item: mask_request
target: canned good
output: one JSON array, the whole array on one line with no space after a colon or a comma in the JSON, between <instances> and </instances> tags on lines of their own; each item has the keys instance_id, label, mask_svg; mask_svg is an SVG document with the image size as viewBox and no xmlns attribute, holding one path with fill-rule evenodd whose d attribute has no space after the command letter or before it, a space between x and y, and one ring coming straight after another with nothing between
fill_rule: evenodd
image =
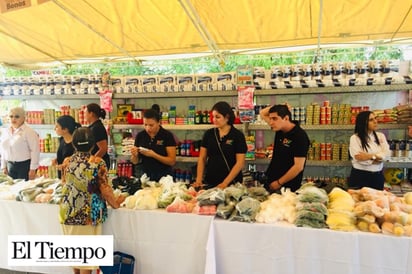
<instances>
[{"instance_id":1,"label":"canned good","mask_svg":"<svg viewBox=\"0 0 412 274\"><path fill-rule=\"evenodd\" d=\"M390 140L388 141L389 145L389 148L391 152L391 157L395 157L396 155L397 145L397 141L395 140Z\"/></svg>"},{"instance_id":2,"label":"canned good","mask_svg":"<svg viewBox=\"0 0 412 274\"><path fill-rule=\"evenodd\" d=\"M398 157L405 157L406 155L406 140L399 140L398 143L398 148L397 153Z\"/></svg>"}]
</instances>

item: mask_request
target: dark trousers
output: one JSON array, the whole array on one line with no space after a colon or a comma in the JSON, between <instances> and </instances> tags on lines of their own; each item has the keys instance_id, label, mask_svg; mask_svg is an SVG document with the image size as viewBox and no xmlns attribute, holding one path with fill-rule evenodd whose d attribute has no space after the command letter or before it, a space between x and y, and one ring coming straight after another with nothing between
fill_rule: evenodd
<instances>
[{"instance_id":1,"label":"dark trousers","mask_svg":"<svg viewBox=\"0 0 412 274\"><path fill-rule=\"evenodd\" d=\"M368 187L380 190L384 190L384 179L383 172L381 171L374 172L361 170L353 168L352 167L348 183L348 187L351 189L359 189L363 187Z\"/></svg>"},{"instance_id":2,"label":"dark trousers","mask_svg":"<svg viewBox=\"0 0 412 274\"><path fill-rule=\"evenodd\" d=\"M29 159L24 161L18 162L8 161L7 164L8 175L14 179L25 179L26 181L29 180L29 176L30 164L31 160Z\"/></svg>"}]
</instances>

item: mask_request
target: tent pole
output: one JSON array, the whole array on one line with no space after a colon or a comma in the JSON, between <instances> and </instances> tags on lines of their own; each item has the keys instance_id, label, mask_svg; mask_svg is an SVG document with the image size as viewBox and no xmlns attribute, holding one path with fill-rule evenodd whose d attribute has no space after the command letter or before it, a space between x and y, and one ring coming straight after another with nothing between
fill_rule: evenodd
<instances>
[{"instance_id":1,"label":"tent pole","mask_svg":"<svg viewBox=\"0 0 412 274\"><path fill-rule=\"evenodd\" d=\"M320 43L322 27L322 20L323 4L323 0L319 0L319 5L320 3L319 10L319 14L318 27L317 44L317 48L316 55L314 59L314 63L315 63L319 62L320 50Z\"/></svg>"},{"instance_id":2,"label":"tent pole","mask_svg":"<svg viewBox=\"0 0 412 274\"><path fill-rule=\"evenodd\" d=\"M216 43L203 23L200 18L197 12L193 6L190 2L190 0L179 0L179 2L193 24L199 33L206 44L212 52L214 56L218 61L222 69L225 65L225 61L224 58L219 49Z\"/></svg>"}]
</instances>

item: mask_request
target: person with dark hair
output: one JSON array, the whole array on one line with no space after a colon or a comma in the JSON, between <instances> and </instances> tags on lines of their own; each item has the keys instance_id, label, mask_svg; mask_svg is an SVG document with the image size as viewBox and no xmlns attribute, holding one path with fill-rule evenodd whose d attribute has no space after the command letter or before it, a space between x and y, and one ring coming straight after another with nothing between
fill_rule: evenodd
<instances>
[{"instance_id":1,"label":"person with dark hair","mask_svg":"<svg viewBox=\"0 0 412 274\"><path fill-rule=\"evenodd\" d=\"M378 122L374 113L370 111L361 111L356 117L354 134L350 137L349 152L352 159L352 167L348 182L348 187L352 189L358 189L364 187L368 187L380 190L384 190L383 161L390 156L390 150L389 145L384 134L376 131L378 126Z\"/></svg>"},{"instance_id":2,"label":"person with dark hair","mask_svg":"<svg viewBox=\"0 0 412 274\"><path fill-rule=\"evenodd\" d=\"M156 111L160 114L160 106L158 104L154 104L151 106L151 110L152 109Z\"/></svg>"},{"instance_id":3,"label":"person with dark hair","mask_svg":"<svg viewBox=\"0 0 412 274\"><path fill-rule=\"evenodd\" d=\"M96 145L92 151L93 155L103 158L108 168L110 167L110 158L108 154L108 135L105 127L103 124L101 119L104 119L106 116L106 111L99 106L97 103L92 103L87 105L85 113L85 117L88 123L89 123L89 127L92 131L96 139Z\"/></svg>"},{"instance_id":4,"label":"person with dark hair","mask_svg":"<svg viewBox=\"0 0 412 274\"><path fill-rule=\"evenodd\" d=\"M135 139L134 145L131 149L131 163L136 164L141 163L142 171L144 173L153 181L159 181L161 177L174 174L172 168L176 162L176 142L172 133L161 126L160 121L160 111L151 108L144 111L143 118L144 129L138 133Z\"/></svg>"},{"instance_id":5,"label":"person with dark hair","mask_svg":"<svg viewBox=\"0 0 412 274\"><path fill-rule=\"evenodd\" d=\"M59 145L56 156L58 156L52 161L52 165L56 166L58 171L58 178L61 178L61 166L65 158L71 156L74 152L74 148L72 144L72 135L75 129L81 127L81 124L76 122L72 116L68 115L62 115L57 119L55 127L55 131L59 138Z\"/></svg>"},{"instance_id":6,"label":"person with dark hair","mask_svg":"<svg viewBox=\"0 0 412 274\"><path fill-rule=\"evenodd\" d=\"M1 167L4 174L8 175L14 179L34 180L36 176L36 171L39 166L40 152L39 141L39 137L38 133L25 123L26 116L25 110L19 106L14 108L10 109L9 115L10 123L9 127L3 129L1 135L0 148L1 146Z\"/></svg>"},{"instance_id":7,"label":"person with dark hair","mask_svg":"<svg viewBox=\"0 0 412 274\"><path fill-rule=\"evenodd\" d=\"M289 188L293 192L300 188L310 143L307 133L295 122L291 120L291 113L287 104L278 104L264 108L260 111L260 115L263 120L268 123L272 131L275 131L273 153L271 161L266 171L267 182L265 184L265 188L271 193L278 191L283 187Z\"/></svg>"},{"instance_id":8,"label":"person with dark hair","mask_svg":"<svg viewBox=\"0 0 412 274\"><path fill-rule=\"evenodd\" d=\"M246 140L244 134L233 126L235 118L234 112L228 102L220 101L215 104L212 108L213 121L214 127L205 131L202 140L197 164L196 179L193 185L195 187L201 187L210 188L217 187L223 189L234 183L243 182L242 171L244 167L247 148Z\"/></svg>"},{"instance_id":9,"label":"person with dark hair","mask_svg":"<svg viewBox=\"0 0 412 274\"><path fill-rule=\"evenodd\" d=\"M95 145L95 138L90 128L86 127L81 127L74 130L72 141L75 151L73 155L65 159L63 163L63 171L62 182L63 184L61 201L59 205L59 219L62 226L63 235L102 235L102 224L107 220L108 216L107 203L113 208L119 208L121 204L126 198L122 195L115 197L112 187L108 184L107 169L103 159L90 153ZM98 269L98 266L74 266L74 273L90 274L94 269Z\"/></svg>"}]
</instances>

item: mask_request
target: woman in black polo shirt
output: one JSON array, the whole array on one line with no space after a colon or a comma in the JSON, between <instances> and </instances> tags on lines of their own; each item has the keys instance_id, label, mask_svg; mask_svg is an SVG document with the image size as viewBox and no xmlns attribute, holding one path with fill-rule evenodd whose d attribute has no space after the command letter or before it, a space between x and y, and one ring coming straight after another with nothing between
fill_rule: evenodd
<instances>
[{"instance_id":1,"label":"woman in black polo shirt","mask_svg":"<svg viewBox=\"0 0 412 274\"><path fill-rule=\"evenodd\" d=\"M201 145L197 166L196 182L192 185L195 187L200 187L204 185L207 188L218 187L223 189L235 182L242 182L242 172L245 162L245 157L247 150L247 146L244 134L233 126L235 117L234 113L231 107L227 102L222 101L217 103L212 107L213 123L215 127L209 129L204 133Z\"/></svg>"},{"instance_id":2,"label":"woman in black polo shirt","mask_svg":"<svg viewBox=\"0 0 412 274\"><path fill-rule=\"evenodd\" d=\"M92 151L93 155L103 158L106 164L106 168L109 169L110 165L110 158L108 152L108 136L106 128L101 120L106 118L106 111L97 104L95 103L91 103L87 105L85 113L85 117L90 126L87 126L91 129L95 137L96 144Z\"/></svg>"},{"instance_id":3,"label":"woman in black polo shirt","mask_svg":"<svg viewBox=\"0 0 412 274\"><path fill-rule=\"evenodd\" d=\"M160 125L160 112L154 109L149 109L144 111L143 118L144 128L145 129L138 133L135 139L134 147L131 148L131 161L134 165L140 162L144 173L153 181L159 181L160 178L167 175L172 175L173 167L176 161L176 142L172 133L164 128Z\"/></svg>"}]
</instances>

